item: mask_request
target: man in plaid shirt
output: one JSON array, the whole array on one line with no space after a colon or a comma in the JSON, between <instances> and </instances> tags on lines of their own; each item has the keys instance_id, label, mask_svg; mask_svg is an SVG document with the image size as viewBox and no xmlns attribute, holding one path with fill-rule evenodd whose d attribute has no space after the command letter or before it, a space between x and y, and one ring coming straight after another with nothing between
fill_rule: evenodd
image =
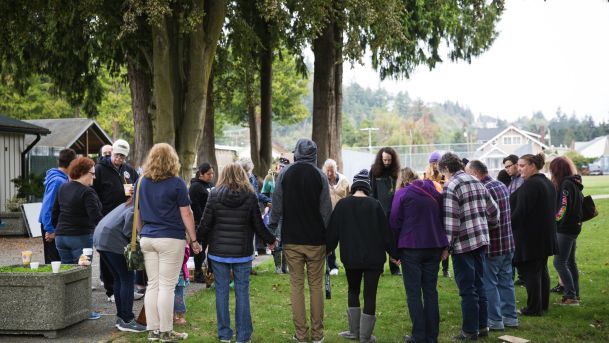
<instances>
[{"instance_id":1,"label":"man in plaid shirt","mask_svg":"<svg viewBox=\"0 0 609 343\"><path fill-rule=\"evenodd\" d=\"M463 165L460 159L454 153L445 153L439 161L439 169L448 181L445 185L443 196L444 222L453 264L455 278L461 298L462 320L462 330L455 340L475 340L479 337L488 337L487 299L483 284L483 274L486 255L489 243L489 228L495 229L499 220L499 210L497 205L482 183L475 178L463 171Z\"/></svg>"},{"instance_id":2,"label":"man in plaid shirt","mask_svg":"<svg viewBox=\"0 0 609 343\"><path fill-rule=\"evenodd\" d=\"M511 212L509 200L510 194L507 188L503 183L493 179L488 174L488 169L481 161L473 160L468 163L465 169L467 173L481 181L499 207L500 213L500 219L498 227L489 230L490 242L489 250L486 257L486 263L483 277L484 285L488 301L488 325L490 330L502 331L506 327L518 327L518 323L514 285L512 275L512 260L515 248L514 240L511 227Z\"/></svg>"}]
</instances>

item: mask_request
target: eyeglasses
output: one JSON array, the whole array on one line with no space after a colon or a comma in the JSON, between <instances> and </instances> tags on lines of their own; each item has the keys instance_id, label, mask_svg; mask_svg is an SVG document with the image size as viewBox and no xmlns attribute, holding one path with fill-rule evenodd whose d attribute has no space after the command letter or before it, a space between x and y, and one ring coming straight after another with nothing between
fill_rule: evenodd
<instances>
[{"instance_id":1,"label":"eyeglasses","mask_svg":"<svg viewBox=\"0 0 609 343\"><path fill-rule=\"evenodd\" d=\"M515 164L511 164L504 167L505 170L506 168L506 170L512 167L513 166L517 165Z\"/></svg>"}]
</instances>

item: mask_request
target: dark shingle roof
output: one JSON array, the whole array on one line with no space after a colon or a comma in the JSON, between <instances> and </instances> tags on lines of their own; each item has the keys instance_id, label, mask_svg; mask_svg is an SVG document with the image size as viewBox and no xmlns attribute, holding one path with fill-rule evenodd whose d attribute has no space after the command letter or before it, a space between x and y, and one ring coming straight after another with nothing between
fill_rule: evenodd
<instances>
[{"instance_id":1,"label":"dark shingle roof","mask_svg":"<svg viewBox=\"0 0 609 343\"><path fill-rule=\"evenodd\" d=\"M65 118L63 119L50 119L28 120L26 121L29 123L45 127L51 130L52 134L42 138L37 145L41 146L58 147L62 148L71 147L91 126L93 131L91 131L102 144L111 144L112 140L98 124L95 120L86 118Z\"/></svg>"},{"instance_id":2,"label":"dark shingle roof","mask_svg":"<svg viewBox=\"0 0 609 343\"><path fill-rule=\"evenodd\" d=\"M0 115L0 132L22 133L27 134L37 134L46 135L51 133L51 131L44 127L39 126L34 124Z\"/></svg>"}]
</instances>

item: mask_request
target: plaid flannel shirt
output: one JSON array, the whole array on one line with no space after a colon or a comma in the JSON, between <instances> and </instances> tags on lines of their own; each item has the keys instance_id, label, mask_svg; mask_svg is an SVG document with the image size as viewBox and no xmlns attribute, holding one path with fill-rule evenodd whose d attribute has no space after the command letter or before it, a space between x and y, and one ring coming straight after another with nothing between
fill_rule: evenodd
<instances>
[{"instance_id":1,"label":"plaid flannel shirt","mask_svg":"<svg viewBox=\"0 0 609 343\"><path fill-rule=\"evenodd\" d=\"M498 224L499 212L497 205L482 183L472 176L462 171L458 171L451 178L445 187L443 194L444 222L450 250L452 254L461 254L489 245L489 226L494 227Z\"/></svg>"},{"instance_id":2,"label":"plaid flannel shirt","mask_svg":"<svg viewBox=\"0 0 609 343\"><path fill-rule=\"evenodd\" d=\"M517 176L511 177L511 179L510 183L508 187L509 194L511 194L515 192L524 182L524 179L519 175Z\"/></svg>"},{"instance_id":3,"label":"plaid flannel shirt","mask_svg":"<svg viewBox=\"0 0 609 343\"><path fill-rule=\"evenodd\" d=\"M507 188L503 183L493 179L489 176L485 176L481 181L488 191L493 199L497 204L500 213L499 224L496 228L489 227L490 244L488 254L490 256L498 256L513 252L515 248L514 240L511 225L511 212L509 200L510 194Z\"/></svg>"}]
</instances>

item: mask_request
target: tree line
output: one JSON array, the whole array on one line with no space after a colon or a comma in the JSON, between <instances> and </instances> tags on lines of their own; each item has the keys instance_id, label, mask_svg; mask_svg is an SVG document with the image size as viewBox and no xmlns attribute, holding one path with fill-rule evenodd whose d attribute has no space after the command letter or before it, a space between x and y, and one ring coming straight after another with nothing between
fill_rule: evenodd
<instances>
[{"instance_id":1,"label":"tree line","mask_svg":"<svg viewBox=\"0 0 609 343\"><path fill-rule=\"evenodd\" d=\"M440 8L433 2L408 0L234 0L103 0L63 1L30 0L0 2L0 76L3 83L10 83L24 95L33 77L48 78L56 94L61 94L78 115L97 116L104 97L103 73L118 77L124 72L130 95L135 163L140 164L151 145L157 142L168 142L175 147L182 161L182 176L188 176L195 155L213 157L215 108L230 104L226 111L249 123L252 139L252 153L259 171L267 170L270 163L272 121L291 121L279 110L281 97L274 90L275 76L274 61L283 58L294 61L293 70L305 74L303 50L310 46L314 54L312 124L311 136L320 148L319 160L332 157L340 161L341 134L343 122L342 66L344 62L359 63L369 52L372 64L382 79L405 77L418 65L433 67L444 59L469 61L489 48L497 34L495 27L504 9L503 0L446 0ZM216 103L214 93L226 91L220 101ZM440 56L440 43L448 56ZM259 123L252 119L252 114L259 115ZM240 109L230 108L239 103Z\"/></svg>"}]
</instances>

